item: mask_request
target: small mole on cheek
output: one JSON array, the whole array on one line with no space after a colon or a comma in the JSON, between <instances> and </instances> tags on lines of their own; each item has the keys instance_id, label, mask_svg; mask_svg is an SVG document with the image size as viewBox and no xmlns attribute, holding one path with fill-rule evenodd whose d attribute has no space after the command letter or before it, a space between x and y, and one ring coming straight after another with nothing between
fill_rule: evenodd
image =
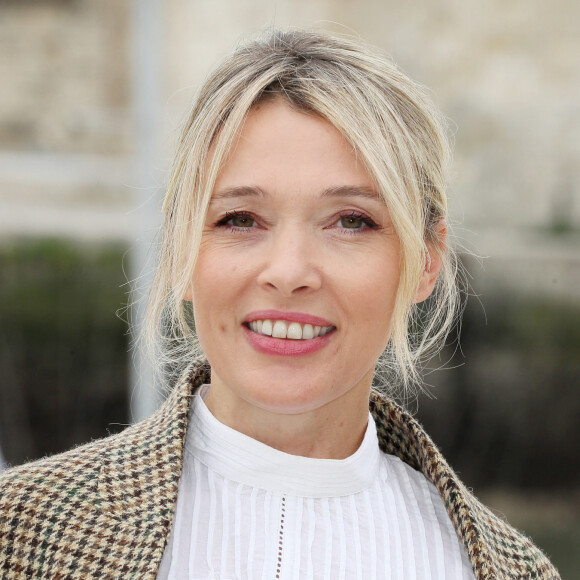
<instances>
[{"instance_id":1,"label":"small mole on cheek","mask_svg":"<svg viewBox=\"0 0 580 580\"><path fill-rule=\"evenodd\" d=\"M221 323L220 322L219 328L220 332L224 333L226 331L226 327L225 324Z\"/></svg>"}]
</instances>

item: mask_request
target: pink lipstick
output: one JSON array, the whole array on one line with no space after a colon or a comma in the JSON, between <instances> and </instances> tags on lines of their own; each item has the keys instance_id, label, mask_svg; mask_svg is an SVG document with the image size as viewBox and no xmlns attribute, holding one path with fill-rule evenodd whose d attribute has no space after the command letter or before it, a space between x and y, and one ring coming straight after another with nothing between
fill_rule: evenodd
<instances>
[{"instance_id":1,"label":"pink lipstick","mask_svg":"<svg viewBox=\"0 0 580 580\"><path fill-rule=\"evenodd\" d=\"M321 317L305 313L266 309L252 312L246 317L242 326L245 338L257 350L263 353L282 356L297 356L311 353L323 348L331 339L336 329L331 322ZM250 323L263 320L273 321L285 321L290 323L294 322L305 325L317 326L323 328L330 328L324 335L306 339L280 338L256 332L250 328Z\"/></svg>"}]
</instances>

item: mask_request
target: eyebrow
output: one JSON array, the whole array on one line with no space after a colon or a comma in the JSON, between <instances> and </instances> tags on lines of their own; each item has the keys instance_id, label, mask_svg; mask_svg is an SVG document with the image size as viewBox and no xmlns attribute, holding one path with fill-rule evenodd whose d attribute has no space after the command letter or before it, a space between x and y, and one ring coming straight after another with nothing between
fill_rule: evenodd
<instances>
[{"instance_id":1,"label":"eyebrow","mask_svg":"<svg viewBox=\"0 0 580 580\"><path fill-rule=\"evenodd\" d=\"M360 197L369 199L373 199L378 201L382 201L381 196L372 188L361 186L350 186L346 185L346 186L331 187L326 189L322 192L322 197Z\"/></svg>"},{"instance_id":2,"label":"eyebrow","mask_svg":"<svg viewBox=\"0 0 580 580\"><path fill-rule=\"evenodd\" d=\"M359 197L381 201L381 196L372 188L361 186L352 186L346 185L327 188L322 192L321 197L325 198L334 197ZM217 191L213 195L211 201L215 201L219 200L246 197L265 197L266 193L260 188L256 186L237 186Z\"/></svg>"},{"instance_id":3,"label":"eyebrow","mask_svg":"<svg viewBox=\"0 0 580 580\"><path fill-rule=\"evenodd\" d=\"M216 192L212 195L211 201L215 201L225 199L229 199L243 197L252 197L250 196L264 197L265 193L257 186L238 186L234 187L223 189Z\"/></svg>"}]
</instances>

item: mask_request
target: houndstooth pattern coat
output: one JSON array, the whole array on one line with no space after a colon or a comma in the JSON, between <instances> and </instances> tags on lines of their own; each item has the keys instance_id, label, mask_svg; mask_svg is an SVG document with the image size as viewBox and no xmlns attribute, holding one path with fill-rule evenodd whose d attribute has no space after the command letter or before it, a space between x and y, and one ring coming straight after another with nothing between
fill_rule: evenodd
<instances>
[{"instance_id":1,"label":"houndstooth pattern coat","mask_svg":"<svg viewBox=\"0 0 580 580\"><path fill-rule=\"evenodd\" d=\"M79 447L63 454L11 469L0 475L0 579L42 578L47 579L155 579L168 537L174 513L187 423L190 398L197 387L210 381L209 365L202 363L192 366L161 408L152 416L117 435ZM528 540L486 509L470 494L451 469L433 443L414 419L392 402L373 392L370 401L370 409L376 421L380 447L387 453L393 454L424 474L436 486L444 501L458 535L465 547L478 580L519 579L556 579L560 576L543 553Z\"/></svg>"}]
</instances>

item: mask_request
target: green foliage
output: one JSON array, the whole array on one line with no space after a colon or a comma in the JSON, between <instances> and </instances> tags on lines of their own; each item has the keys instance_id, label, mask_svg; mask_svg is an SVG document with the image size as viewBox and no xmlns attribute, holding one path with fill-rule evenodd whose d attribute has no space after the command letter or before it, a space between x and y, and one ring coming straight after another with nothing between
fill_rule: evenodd
<instances>
[{"instance_id":1,"label":"green foliage","mask_svg":"<svg viewBox=\"0 0 580 580\"><path fill-rule=\"evenodd\" d=\"M0 362L4 371L0 374L0 438L6 457L13 463L65 449L79 442L107 434L107 424L126 421L128 327L116 314L127 301L127 287L122 265L125 249L118 246L87 246L59 240L13 241L0 247Z\"/></svg>"},{"instance_id":2,"label":"green foliage","mask_svg":"<svg viewBox=\"0 0 580 580\"><path fill-rule=\"evenodd\" d=\"M0 296L3 307L0 311L2 323L12 330L18 329L29 334L30 340L44 340L56 326L60 332L71 335L77 334L82 323L90 323L92 328L104 328L111 325L111 318L127 299L123 287L125 282L121 266L123 253L120 248L112 246L98 249L74 245L60 240L47 240L8 245L0 248ZM112 321L119 326L121 321Z\"/></svg>"}]
</instances>

